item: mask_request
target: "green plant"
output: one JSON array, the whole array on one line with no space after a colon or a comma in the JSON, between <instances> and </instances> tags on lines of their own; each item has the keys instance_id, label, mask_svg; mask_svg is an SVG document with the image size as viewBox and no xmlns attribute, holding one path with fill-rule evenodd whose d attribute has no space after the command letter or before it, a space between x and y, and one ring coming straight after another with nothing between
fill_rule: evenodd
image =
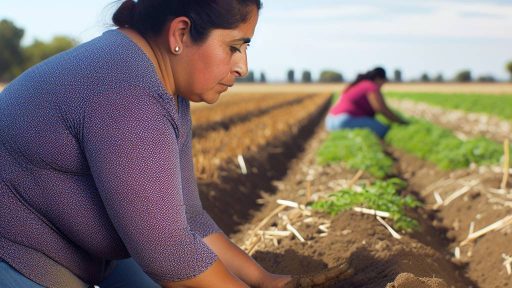
<instances>
[{"instance_id":1,"label":"green plant","mask_svg":"<svg viewBox=\"0 0 512 288\"><path fill-rule=\"evenodd\" d=\"M393 221L393 227L399 230L406 231L412 231L418 227L418 223L413 219L407 216L405 210L406 207L413 208L422 205L417 199L410 195L404 197L399 195L398 191L406 186L405 182L397 178L393 178L383 181L377 181L370 185L366 185L362 187L361 191L357 191L353 189L343 189L328 196L328 200L320 200L315 202L310 206L314 209L329 213L335 215L340 212L350 209L357 206L381 211L390 212L390 217Z\"/></svg>"},{"instance_id":2,"label":"green plant","mask_svg":"<svg viewBox=\"0 0 512 288\"><path fill-rule=\"evenodd\" d=\"M463 141L456 137L451 131L422 120L414 119L410 119L410 125L393 125L385 138L388 143L395 147L415 155L420 158L429 161L446 170L451 170L469 167L470 163L475 163L479 165L486 164L498 164L503 154L501 145L483 137Z\"/></svg>"},{"instance_id":3,"label":"green plant","mask_svg":"<svg viewBox=\"0 0 512 288\"><path fill-rule=\"evenodd\" d=\"M491 114L502 118L512 120L512 114L512 95L497 95L475 94L456 94L434 93L399 92L387 92L386 97L397 99L402 99L422 102L441 107L452 109L457 109L472 112Z\"/></svg>"},{"instance_id":4,"label":"green plant","mask_svg":"<svg viewBox=\"0 0 512 288\"><path fill-rule=\"evenodd\" d=\"M346 167L353 169L361 169L366 171L376 177L382 178L389 174L393 165L393 161L383 152L382 147L377 137L370 131L366 129L354 129L352 130L342 130L331 132L327 140L322 145L317 152L317 162L321 165L343 162Z\"/></svg>"}]
</instances>

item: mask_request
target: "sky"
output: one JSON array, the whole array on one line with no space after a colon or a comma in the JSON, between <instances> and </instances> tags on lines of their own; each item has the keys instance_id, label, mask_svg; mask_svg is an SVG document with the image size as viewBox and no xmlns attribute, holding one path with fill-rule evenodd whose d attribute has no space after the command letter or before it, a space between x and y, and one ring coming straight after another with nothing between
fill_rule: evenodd
<instances>
[{"instance_id":1,"label":"sky","mask_svg":"<svg viewBox=\"0 0 512 288\"><path fill-rule=\"evenodd\" d=\"M492 0L484 1L462 0L264 0L255 36L248 51L249 69L255 72L257 78L263 71L269 81L284 81L288 70L293 68L298 79L304 70L310 70L315 80L321 71L327 69L341 72L346 80L352 80L357 74L381 65L392 75L395 69L400 69L405 80L417 79L424 73L434 76L440 73L450 80L459 70L470 69L474 77L490 74L501 80L509 79L504 65L512 59L512 0ZM66 35L83 42L98 36L109 27L110 18L115 8L111 1L99 0L78 1L60 0L27 0L23 1L0 0L0 19L8 19L25 30L24 45L28 45L35 39L49 41L54 35Z\"/></svg>"}]
</instances>

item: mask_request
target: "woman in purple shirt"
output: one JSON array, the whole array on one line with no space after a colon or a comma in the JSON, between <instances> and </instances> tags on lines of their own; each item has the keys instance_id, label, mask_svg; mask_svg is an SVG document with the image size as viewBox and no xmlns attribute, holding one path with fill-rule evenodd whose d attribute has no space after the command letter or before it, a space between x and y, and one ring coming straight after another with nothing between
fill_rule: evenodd
<instances>
[{"instance_id":1,"label":"woman in purple shirt","mask_svg":"<svg viewBox=\"0 0 512 288\"><path fill-rule=\"evenodd\" d=\"M191 125L189 101L213 103L239 78L247 73L246 49L254 33L261 4L259 0L216 0L212 1L182 0L125 0L114 14L113 21L118 28L32 67L8 85L0 94L0 288L41 287L159 287L282 287L291 277L267 272L227 238L202 208L193 169L191 146Z\"/></svg>"},{"instance_id":2,"label":"woman in purple shirt","mask_svg":"<svg viewBox=\"0 0 512 288\"><path fill-rule=\"evenodd\" d=\"M391 121L404 124L407 123L390 110L386 104L380 90L382 86L387 80L385 69L378 67L366 73L358 75L357 79L347 87L336 104L330 110L326 119L326 128L330 131L342 129L367 128L371 130L380 137L383 138L388 131L388 127L374 119L375 113L381 113Z\"/></svg>"}]
</instances>

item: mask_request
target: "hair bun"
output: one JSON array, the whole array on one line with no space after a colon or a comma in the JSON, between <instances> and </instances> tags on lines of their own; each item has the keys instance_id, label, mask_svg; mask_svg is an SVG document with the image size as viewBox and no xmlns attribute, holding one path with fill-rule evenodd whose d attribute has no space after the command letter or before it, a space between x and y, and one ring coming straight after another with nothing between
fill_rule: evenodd
<instances>
[{"instance_id":1,"label":"hair bun","mask_svg":"<svg viewBox=\"0 0 512 288\"><path fill-rule=\"evenodd\" d=\"M125 0L116 11L113 16L112 18L115 25L119 27L131 27L133 23L135 16L137 7L137 3L133 0Z\"/></svg>"}]
</instances>

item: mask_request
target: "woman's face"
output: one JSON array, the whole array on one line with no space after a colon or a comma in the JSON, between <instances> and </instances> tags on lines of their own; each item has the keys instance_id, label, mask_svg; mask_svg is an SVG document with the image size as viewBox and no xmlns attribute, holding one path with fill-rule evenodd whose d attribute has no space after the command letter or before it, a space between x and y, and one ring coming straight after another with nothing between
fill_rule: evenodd
<instances>
[{"instance_id":1,"label":"woman's face","mask_svg":"<svg viewBox=\"0 0 512 288\"><path fill-rule=\"evenodd\" d=\"M381 78L376 78L374 82L380 87L382 87L386 82L386 80Z\"/></svg>"},{"instance_id":2,"label":"woman's face","mask_svg":"<svg viewBox=\"0 0 512 288\"><path fill-rule=\"evenodd\" d=\"M251 10L249 20L235 28L230 30L220 29L215 29L211 31L207 39L200 44L192 43L189 36L183 43L183 50L180 55L176 57L180 64L175 67L180 71L173 71L176 88L176 94L180 95L194 102L205 102L210 104L214 103L218 100L221 93L226 92L229 87L233 86L237 77L242 77L246 75L248 71L247 58L247 49L248 43L253 36L258 19L258 11L254 6Z\"/></svg>"}]
</instances>

